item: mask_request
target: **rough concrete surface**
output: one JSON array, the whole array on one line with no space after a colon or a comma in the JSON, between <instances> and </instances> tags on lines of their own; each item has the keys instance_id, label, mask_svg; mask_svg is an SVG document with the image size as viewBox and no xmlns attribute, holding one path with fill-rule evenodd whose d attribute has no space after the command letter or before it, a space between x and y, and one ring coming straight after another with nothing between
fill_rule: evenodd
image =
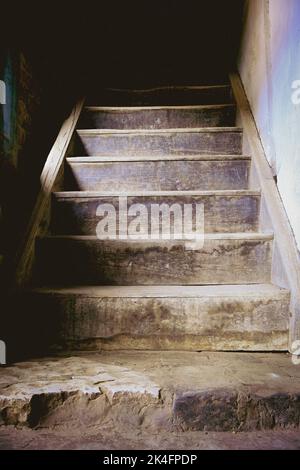
<instances>
[{"instance_id":1,"label":"rough concrete surface","mask_svg":"<svg viewBox=\"0 0 300 470\"><path fill-rule=\"evenodd\" d=\"M20 311L35 312L32 322L39 331L41 336L44 330L43 348L47 340L51 349L56 343L70 350L132 350L231 351L288 351L289 292L272 285L240 285L235 286L98 286L37 289L20 298Z\"/></svg>"},{"instance_id":2,"label":"rough concrete surface","mask_svg":"<svg viewBox=\"0 0 300 470\"><path fill-rule=\"evenodd\" d=\"M226 105L188 106L150 107L97 107L88 107L84 109L79 125L80 129L90 129L94 128L105 129L148 129L179 128L189 127L194 128L203 127L234 126L235 122L235 106L228 104Z\"/></svg>"},{"instance_id":3,"label":"rough concrete surface","mask_svg":"<svg viewBox=\"0 0 300 470\"><path fill-rule=\"evenodd\" d=\"M138 130L115 130L101 129L77 130L77 134L81 143L81 148L78 148L77 153L83 148L86 155L93 156L100 156L137 155L139 156L152 154L157 155L180 155L205 153L210 154L229 154L240 155L242 152L242 129L231 127L224 128L220 127L208 128L192 129L188 128L180 129Z\"/></svg>"},{"instance_id":4,"label":"rough concrete surface","mask_svg":"<svg viewBox=\"0 0 300 470\"><path fill-rule=\"evenodd\" d=\"M51 448L111 448L234 448L269 447L280 448L300 446L300 369L287 354L150 352L118 352L84 353L60 356L16 364L0 370L0 414L1 418L0 439L2 447Z\"/></svg>"},{"instance_id":5,"label":"rough concrete surface","mask_svg":"<svg viewBox=\"0 0 300 470\"><path fill-rule=\"evenodd\" d=\"M147 191L170 191L207 190L242 190L248 188L248 183L250 160L242 157L234 159L229 156L224 155L223 160L211 158L206 160L202 158L190 160L184 157L180 160L171 160L161 156L161 160L151 160L145 156L143 161L100 161L95 157L87 158L84 162L80 157L69 159L66 169L66 179L65 186L69 189L84 191L110 191L116 188L119 193L135 190L140 192Z\"/></svg>"},{"instance_id":6,"label":"rough concrete surface","mask_svg":"<svg viewBox=\"0 0 300 470\"><path fill-rule=\"evenodd\" d=\"M0 450L122 450L239 450L300 450L300 435L298 431L281 431L234 433L189 432L182 434L177 432L151 433L138 430L134 428L117 429L110 427L102 427L101 430L96 426L85 428L72 428L61 426L48 429L40 428L36 430L28 429L18 429L12 426L0 429Z\"/></svg>"},{"instance_id":7,"label":"rough concrete surface","mask_svg":"<svg viewBox=\"0 0 300 470\"><path fill-rule=\"evenodd\" d=\"M77 236L52 236L39 239L36 250L38 258L37 268L40 282L50 285L56 284L67 285L117 285L121 286L156 285L188 285L249 284L270 283L270 269L272 258L273 235L261 233L239 234L206 234L203 245L183 240L121 240L100 240L95 236L91 237ZM47 271L43 272L46 265Z\"/></svg>"}]
</instances>

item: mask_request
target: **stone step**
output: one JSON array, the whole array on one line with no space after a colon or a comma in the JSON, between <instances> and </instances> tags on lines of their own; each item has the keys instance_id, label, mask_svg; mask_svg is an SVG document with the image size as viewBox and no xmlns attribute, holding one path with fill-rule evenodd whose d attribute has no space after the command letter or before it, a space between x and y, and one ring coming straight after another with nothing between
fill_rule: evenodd
<instances>
[{"instance_id":1,"label":"stone step","mask_svg":"<svg viewBox=\"0 0 300 470\"><path fill-rule=\"evenodd\" d=\"M143 129L186 128L213 127L235 126L236 108L234 104L226 104L224 105L186 106L150 107L101 107L93 106L85 108L79 122L79 127L83 129Z\"/></svg>"},{"instance_id":2,"label":"stone step","mask_svg":"<svg viewBox=\"0 0 300 470\"><path fill-rule=\"evenodd\" d=\"M174 192L150 192L118 194L117 192L104 193L98 192L58 192L53 194L51 233L64 235L95 235L97 225L100 219L97 215L97 209L100 204L110 204L116 209L117 217L117 229L119 226L120 196L127 197L127 214L130 207L136 204L142 204L147 208L149 215L151 211L151 205L156 204L161 205L167 203L170 207L174 204L179 204L183 212L185 204L203 205L204 209L204 224L205 233L219 232L223 233L244 232L254 232L258 230L260 203L260 191L246 191L234 191L194 192L190 191ZM121 210L121 217L126 217L126 211Z\"/></svg>"},{"instance_id":3,"label":"stone step","mask_svg":"<svg viewBox=\"0 0 300 470\"><path fill-rule=\"evenodd\" d=\"M288 342L289 310L290 292L272 285L257 285L193 286L131 286L85 287L43 288L28 292L22 302L28 312L43 312L44 321L52 322L46 330L58 332L58 336L52 339L52 343L68 349L114 350L114 349L216 351L216 350L263 351L287 350Z\"/></svg>"},{"instance_id":4,"label":"stone step","mask_svg":"<svg viewBox=\"0 0 300 470\"><path fill-rule=\"evenodd\" d=\"M103 90L93 94L93 96L89 97L87 103L92 105L111 106L152 106L191 105L218 104L233 103L232 91L230 85L215 85L211 86L169 86L144 89L120 89L112 88Z\"/></svg>"},{"instance_id":5,"label":"stone step","mask_svg":"<svg viewBox=\"0 0 300 470\"><path fill-rule=\"evenodd\" d=\"M87 191L111 191L115 189L121 192L128 191L182 191L229 190L243 190L248 188L248 183L251 159L247 156L237 155L220 155L216 156L208 155L196 156L181 156L133 157L80 157L68 158L65 175L65 189Z\"/></svg>"},{"instance_id":6,"label":"stone step","mask_svg":"<svg viewBox=\"0 0 300 470\"><path fill-rule=\"evenodd\" d=\"M125 130L95 129L78 129L77 133L80 143L78 150L83 151L83 155L96 156L117 156L122 155L126 156L135 155L141 156L154 155L176 155L199 154L203 153L212 154L242 154L242 129L234 127L212 127L210 128L178 129L169 129L149 130L145 129Z\"/></svg>"},{"instance_id":7,"label":"stone step","mask_svg":"<svg viewBox=\"0 0 300 470\"><path fill-rule=\"evenodd\" d=\"M98 442L90 436L88 442L93 444L93 449L98 449L105 429L112 429L115 433L106 442L116 442L116 430L127 438L124 442L128 445L128 433L136 436L143 431L145 436L162 435L159 450L163 447L166 437L170 439L169 449L178 442L178 436L186 436L198 448L197 440L201 437L187 431L242 432L288 429L292 432L299 432L300 420L300 385L299 366L295 365L288 354L256 353L214 353L124 351L102 353L72 353L19 363L3 369L3 377L0 384L0 414L2 424L42 429L44 439L48 439L50 430L63 424L64 434L68 428L77 429L72 441L78 444L78 435L85 434L91 425L93 433L97 429ZM37 440L38 429L29 436L31 440ZM244 448L242 442L246 436L240 435L240 447ZM65 441L63 432L60 436L60 444ZM22 433L21 444L24 449L24 437ZM146 439L141 448L150 444ZM194 448L187 443L182 448ZM206 447L212 448L210 439ZM215 434L210 438L217 439Z\"/></svg>"},{"instance_id":8,"label":"stone step","mask_svg":"<svg viewBox=\"0 0 300 470\"><path fill-rule=\"evenodd\" d=\"M91 236L56 236L48 237L38 240L36 249L37 261L37 278L40 282L74 284L127 285L169 285L242 284L269 283L270 279L273 235L256 233L242 234L206 234L203 247L200 241L174 240L168 241L160 240L156 241L108 240L104 241Z\"/></svg>"}]
</instances>

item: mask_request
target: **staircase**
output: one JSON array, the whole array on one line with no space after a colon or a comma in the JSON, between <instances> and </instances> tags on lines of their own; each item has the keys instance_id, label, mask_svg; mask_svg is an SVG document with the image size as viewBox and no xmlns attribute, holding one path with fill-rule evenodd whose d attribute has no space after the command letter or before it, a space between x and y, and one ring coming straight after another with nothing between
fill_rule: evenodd
<instances>
[{"instance_id":1,"label":"staircase","mask_svg":"<svg viewBox=\"0 0 300 470\"><path fill-rule=\"evenodd\" d=\"M272 255L274 242L272 234L260 230L260 188L250 186L251 156L243 154L243 129L235 127L236 109L229 84L219 86L179 87L144 90L110 90L94 99L84 108L77 127L75 144L65 163L63 186L53 193L51 205L51 227L49 233L36 241L35 285L25 296L31 311L43 312L49 345L86 350L104 349L108 350L127 349L207 351L280 351L288 349L289 308L290 296L288 291L271 284ZM95 234L99 218L97 211L98 204L112 204L118 212L118 197L127 195L128 206L142 204L149 209L152 204L204 204L205 239L203 247L193 247L185 240L99 240Z\"/></svg>"}]
</instances>

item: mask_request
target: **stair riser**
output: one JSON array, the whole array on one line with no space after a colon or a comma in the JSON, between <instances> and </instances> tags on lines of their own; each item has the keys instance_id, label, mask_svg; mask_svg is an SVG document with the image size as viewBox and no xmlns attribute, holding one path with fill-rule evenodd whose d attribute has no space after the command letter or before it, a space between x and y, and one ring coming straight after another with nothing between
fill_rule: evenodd
<instances>
[{"instance_id":1,"label":"stair riser","mask_svg":"<svg viewBox=\"0 0 300 470\"><path fill-rule=\"evenodd\" d=\"M142 204L147 207L148 213L150 212L152 204L167 204L171 207L174 204L180 204L183 210L185 204L196 204L203 205L204 209L204 214L205 232L208 233L218 232L222 233L245 232L255 232L258 228L258 222L260 202L260 196L249 196L161 196L157 197L151 196L132 196L127 198L127 206L128 208L135 204ZM52 233L64 235L96 235L96 228L100 218L96 215L99 204L110 204L117 210L117 222L119 219L119 197L81 198L75 199L65 198L53 198L52 215Z\"/></svg>"},{"instance_id":2,"label":"stair riser","mask_svg":"<svg viewBox=\"0 0 300 470\"><path fill-rule=\"evenodd\" d=\"M86 191L111 191L116 188L120 191L172 191L197 190L201 191L210 190L230 190L247 189L250 166L250 160L178 161L167 161L161 161L102 163L72 163L66 169L65 188Z\"/></svg>"},{"instance_id":3,"label":"stair riser","mask_svg":"<svg viewBox=\"0 0 300 470\"><path fill-rule=\"evenodd\" d=\"M92 105L111 106L158 106L183 105L222 104L233 103L232 92L230 86L222 86L220 87L212 87L193 89L184 88L170 89L158 89L146 91L135 91L127 92L126 90L122 91L111 91L107 90L102 94L99 93L88 100L88 103Z\"/></svg>"},{"instance_id":4,"label":"stair riser","mask_svg":"<svg viewBox=\"0 0 300 470\"><path fill-rule=\"evenodd\" d=\"M163 155L192 155L204 153L211 154L227 154L238 155L242 153L242 133L237 131L220 131L211 132L207 131L199 132L180 132L158 133L118 133L91 133L78 131L78 132L85 154L91 156L125 156L136 155L140 156Z\"/></svg>"},{"instance_id":5,"label":"stair riser","mask_svg":"<svg viewBox=\"0 0 300 470\"><path fill-rule=\"evenodd\" d=\"M39 265L44 270L45 280L49 284L61 282L67 284L138 285L178 285L266 283L270 282L270 270L272 249L272 241L252 240L206 240L203 249L191 249L190 243L178 242L161 242L133 243L112 241L61 239L40 239L37 248L37 253Z\"/></svg>"},{"instance_id":6,"label":"stair riser","mask_svg":"<svg viewBox=\"0 0 300 470\"><path fill-rule=\"evenodd\" d=\"M286 350L288 342L288 326L289 294L282 295L275 299L255 298L236 297L168 298L103 298L69 295L36 295L29 299L26 309L42 312L52 321L52 331L57 331L53 326L58 323L59 336L52 339L53 343L76 349L90 350L105 349L109 350L120 349L127 349L207 351L218 350L272 351Z\"/></svg>"},{"instance_id":7,"label":"stair riser","mask_svg":"<svg viewBox=\"0 0 300 470\"><path fill-rule=\"evenodd\" d=\"M86 129L159 129L211 127L226 127L235 125L235 106L228 106L186 109L168 108L170 109L110 110L85 110L78 127Z\"/></svg>"}]
</instances>

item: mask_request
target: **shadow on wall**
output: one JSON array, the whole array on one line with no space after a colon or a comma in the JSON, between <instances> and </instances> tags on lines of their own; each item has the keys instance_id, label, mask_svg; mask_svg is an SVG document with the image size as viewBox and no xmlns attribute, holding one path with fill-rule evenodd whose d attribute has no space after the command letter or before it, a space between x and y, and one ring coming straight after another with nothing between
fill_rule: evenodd
<instances>
[{"instance_id":1,"label":"shadow on wall","mask_svg":"<svg viewBox=\"0 0 300 470\"><path fill-rule=\"evenodd\" d=\"M0 106L0 209L0 254L4 254L9 261L13 258L17 246L22 236L40 186L39 177L46 158L56 137L62 122L69 111L74 99L71 97L72 87L68 87L68 93L64 93L63 86L63 76L60 83L58 75L50 73L51 65L47 57L41 58L36 51L22 51L15 48L8 48L1 51L0 70L0 76L5 83L6 93L5 104ZM56 100L59 95L60 99Z\"/></svg>"}]
</instances>

